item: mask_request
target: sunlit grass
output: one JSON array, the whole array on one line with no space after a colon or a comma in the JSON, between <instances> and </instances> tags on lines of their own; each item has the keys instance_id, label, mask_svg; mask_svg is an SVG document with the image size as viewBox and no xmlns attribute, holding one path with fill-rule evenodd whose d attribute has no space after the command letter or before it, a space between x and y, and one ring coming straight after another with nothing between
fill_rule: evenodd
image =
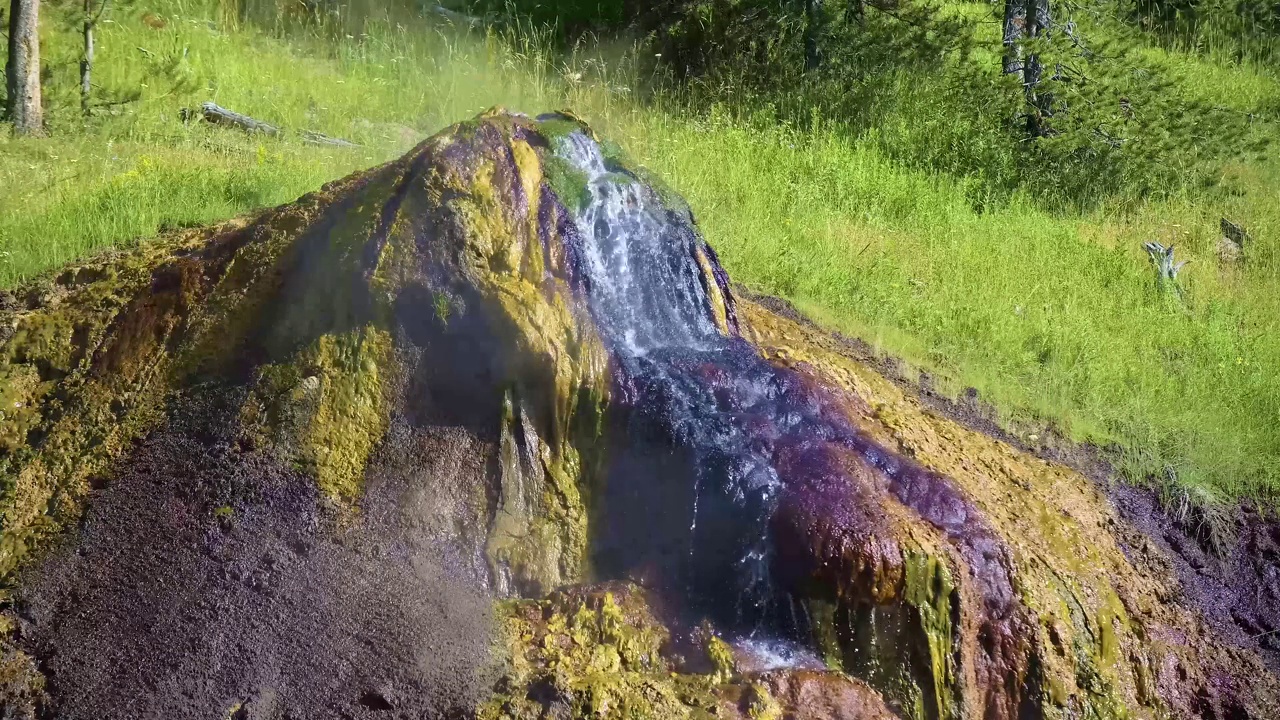
<instances>
[{"instance_id":1,"label":"sunlit grass","mask_svg":"<svg viewBox=\"0 0 1280 720\"><path fill-rule=\"evenodd\" d=\"M674 181L689 200L735 278L791 298L824 321L857 334L922 367L978 389L1013 420L1035 418L1075 438L1120 443L1131 450L1122 457L1136 476L1155 474L1205 489L1220 498L1269 495L1278 477L1280 400L1272 370L1280 365L1280 318L1274 295L1274 267L1261 264L1244 273L1220 270L1212 254L1217 218L1197 207L1163 204L1126 219L1054 217L1018 200L995 213L975 214L955 181L896 170L875 153L832 136L812 138L726 126L674 126L654 119L655 127L637 143L646 162ZM1175 242L1194 263L1184 272L1188 301L1158 292L1140 241L1152 237Z\"/></svg>"},{"instance_id":2,"label":"sunlit grass","mask_svg":"<svg viewBox=\"0 0 1280 720\"><path fill-rule=\"evenodd\" d=\"M394 158L442 127L499 102L516 107L554 106L555 88L532 73L515 70L515 56L494 40L458 40L452 30L375 24L366 36L330 39L304 33L286 42L245 27L233 32L213 22L213 6L180 2L152 4L145 21L142 8L114 14L101 28L95 78L97 102L110 103L140 93L135 101L101 108L87 121L79 115L76 77L77 35L47 22L44 41L47 65L55 74L47 85L49 138L19 140L0 133L0 284L6 285L98 249L132 242L165 227L206 223L264 206L287 202L331 179ZM283 128L280 137L255 136L181 119L180 111L210 100ZM307 129L360 144L356 149L305 144L300 133Z\"/></svg>"},{"instance_id":3,"label":"sunlit grass","mask_svg":"<svg viewBox=\"0 0 1280 720\"><path fill-rule=\"evenodd\" d=\"M98 76L104 100L143 85L141 99L82 121L74 111L74 35L50 32L48 55L53 65L51 138L0 141L0 283L11 285L79 256L153 235L163 227L209 222L295 198L329 180L396 156L444 125L499 103L526 113L571 106L684 194L736 281L792 299L820 320L866 339L938 377L945 388L975 387L1025 434L1050 425L1071 437L1109 446L1132 479L1156 478L1208 500L1253 498L1275 503L1280 480L1280 387L1272 374L1280 364L1280 172L1274 162L1240 162L1228 168L1217 199L1183 196L1120 211L1099 210L1083 215L1045 212L1023 196L975 211L967 178L907 169L891 161L881 144L930 130L918 121L856 141L835 132L804 133L736 117L722 108L693 114L682 104L635 101L635 57L592 49L558 60L535 32L504 40L425 26L374 22L363 37L301 32L282 39L232 22L212 5L172 2L151 6L165 26L122 12L102 31ZM1274 94L1275 79L1259 68L1152 50L1183 69L1189 94L1246 107ZM281 138L254 137L179 119L179 110L209 99L287 129ZM1141 242L1153 239L1178 246L1178 257L1192 260L1183 274L1185 301L1157 290ZM1245 267L1221 266L1215 256L1220 217L1242 221L1254 235ZM306 128L362 144L356 150L305 145L296 133Z\"/></svg>"}]
</instances>

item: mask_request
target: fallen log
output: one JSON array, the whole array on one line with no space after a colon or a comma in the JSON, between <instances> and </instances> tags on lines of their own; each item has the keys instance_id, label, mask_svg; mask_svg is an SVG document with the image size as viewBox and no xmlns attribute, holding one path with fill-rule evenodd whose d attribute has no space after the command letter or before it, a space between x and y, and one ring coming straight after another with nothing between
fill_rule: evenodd
<instances>
[{"instance_id":1,"label":"fallen log","mask_svg":"<svg viewBox=\"0 0 1280 720\"><path fill-rule=\"evenodd\" d=\"M280 134L280 129L270 124L222 107L210 101L206 101L201 106L201 114L206 121L215 124L224 124L238 127L248 132L261 132L268 135L275 136Z\"/></svg>"},{"instance_id":2,"label":"fallen log","mask_svg":"<svg viewBox=\"0 0 1280 720\"><path fill-rule=\"evenodd\" d=\"M304 130L300 134L304 142L308 144L321 145L355 148L361 147L360 145L346 140L325 135L314 131Z\"/></svg>"},{"instance_id":3,"label":"fallen log","mask_svg":"<svg viewBox=\"0 0 1280 720\"><path fill-rule=\"evenodd\" d=\"M210 101L201 104L200 113L204 120L213 124L240 128L248 132L260 132L270 136L279 136L283 133L280 128L249 116L222 107ZM303 130L298 133L305 144L322 145L353 148L362 147L358 144L310 130ZM185 123L193 114L184 107L180 114Z\"/></svg>"}]
</instances>

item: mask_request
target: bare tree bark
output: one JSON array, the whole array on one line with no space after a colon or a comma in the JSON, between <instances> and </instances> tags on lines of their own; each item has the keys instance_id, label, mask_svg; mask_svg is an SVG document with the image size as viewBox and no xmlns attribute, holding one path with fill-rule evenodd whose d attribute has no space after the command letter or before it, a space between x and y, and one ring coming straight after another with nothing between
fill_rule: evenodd
<instances>
[{"instance_id":1,"label":"bare tree bark","mask_svg":"<svg viewBox=\"0 0 1280 720\"><path fill-rule=\"evenodd\" d=\"M41 134L43 130L43 116L41 99L38 21L39 0L11 0L8 51L8 61L6 65L7 113L17 134Z\"/></svg>"},{"instance_id":2,"label":"bare tree bark","mask_svg":"<svg viewBox=\"0 0 1280 720\"><path fill-rule=\"evenodd\" d=\"M1047 119L1051 114L1052 98L1049 94L1038 92L1043 69L1039 55L1034 52L1026 52L1025 45L1027 41L1048 35L1051 24L1049 0L1006 0L1003 25L1003 73L1020 75L1024 96L1029 108L1027 119L1028 132L1035 137L1047 133Z\"/></svg>"},{"instance_id":3,"label":"bare tree bark","mask_svg":"<svg viewBox=\"0 0 1280 720\"><path fill-rule=\"evenodd\" d=\"M92 0L84 0L83 7L84 16L83 23L84 54L80 64L81 98L82 113L86 116L90 115L91 79L94 56L94 38L93 33L95 21L92 15Z\"/></svg>"},{"instance_id":4,"label":"bare tree bark","mask_svg":"<svg viewBox=\"0 0 1280 720\"><path fill-rule=\"evenodd\" d=\"M823 4L823 0L805 0L806 28L804 37L805 47L805 70L815 70L821 63L822 59L820 41L825 22L825 16Z\"/></svg>"}]
</instances>

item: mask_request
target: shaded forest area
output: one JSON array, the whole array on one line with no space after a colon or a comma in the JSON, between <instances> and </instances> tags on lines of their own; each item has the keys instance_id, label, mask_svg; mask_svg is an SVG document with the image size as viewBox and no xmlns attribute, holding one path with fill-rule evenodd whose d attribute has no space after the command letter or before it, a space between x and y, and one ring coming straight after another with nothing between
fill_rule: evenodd
<instances>
[{"instance_id":1,"label":"shaded forest area","mask_svg":"<svg viewBox=\"0 0 1280 720\"><path fill-rule=\"evenodd\" d=\"M719 101L753 121L836 125L855 137L872 137L897 162L964 177L976 209L1022 190L1046 208L1090 207L1218 189L1225 163L1263 159L1280 133L1280 98L1233 97L1233 88L1186 87L1214 81L1192 77L1161 49L1206 55L1227 64L1275 65L1280 34L1280 3L1257 0L1137 0L959 2L949 0L665 0L655 3L578 1L562 3L496 2L474 4L464 10L495 19L514 9L535 23L554 23L571 42L585 33L642 38L667 89L678 88L693 112Z\"/></svg>"}]
</instances>

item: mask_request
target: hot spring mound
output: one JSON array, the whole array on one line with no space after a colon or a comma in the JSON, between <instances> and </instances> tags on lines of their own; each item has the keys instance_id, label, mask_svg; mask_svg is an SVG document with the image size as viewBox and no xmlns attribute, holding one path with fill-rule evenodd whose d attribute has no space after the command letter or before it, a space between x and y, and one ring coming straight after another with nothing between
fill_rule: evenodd
<instances>
[{"instance_id":1,"label":"hot spring mound","mask_svg":"<svg viewBox=\"0 0 1280 720\"><path fill-rule=\"evenodd\" d=\"M1133 530L1089 479L944 418L855 358L842 341L733 289L685 204L569 114L527 117L495 110L432 137L400 160L329 185L293 204L205 230L184 232L60 271L0 300L1 686L5 718L986 718L1273 719L1280 716L1280 684L1250 639L1212 631L1156 547Z\"/></svg>"}]
</instances>

